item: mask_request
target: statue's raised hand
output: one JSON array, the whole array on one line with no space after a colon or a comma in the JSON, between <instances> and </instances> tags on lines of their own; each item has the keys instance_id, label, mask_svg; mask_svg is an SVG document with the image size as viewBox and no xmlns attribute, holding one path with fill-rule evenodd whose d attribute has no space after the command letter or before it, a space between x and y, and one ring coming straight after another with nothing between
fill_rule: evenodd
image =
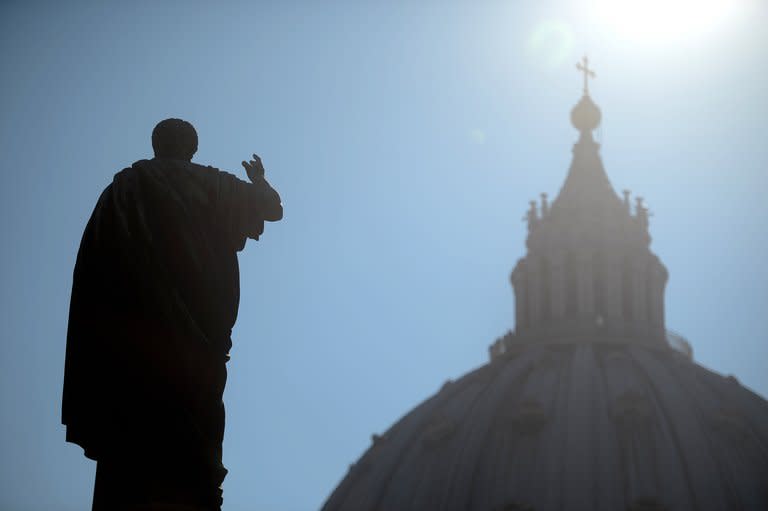
<instances>
[{"instance_id":1,"label":"statue's raised hand","mask_svg":"<svg viewBox=\"0 0 768 511\"><path fill-rule=\"evenodd\" d=\"M248 176L252 183L256 183L261 182L264 178L265 170L259 156L255 154L252 154L253 159L248 162L242 160L242 165L245 169Z\"/></svg>"}]
</instances>

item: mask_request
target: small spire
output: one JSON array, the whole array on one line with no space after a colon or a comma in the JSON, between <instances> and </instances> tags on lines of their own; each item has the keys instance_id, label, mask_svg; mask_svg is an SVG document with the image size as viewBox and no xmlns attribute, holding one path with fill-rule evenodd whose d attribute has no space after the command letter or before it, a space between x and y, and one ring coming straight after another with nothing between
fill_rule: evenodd
<instances>
[{"instance_id":1,"label":"small spire","mask_svg":"<svg viewBox=\"0 0 768 511\"><path fill-rule=\"evenodd\" d=\"M622 190L623 196L623 202L625 207L628 214L630 213L630 194L631 194L630 190L626 189Z\"/></svg>"},{"instance_id":2,"label":"small spire","mask_svg":"<svg viewBox=\"0 0 768 511\"><path fill-rule=\"evenodd\" d=\"M649 224L648 216L649 218L648 210L643 203L643 197L636 197L636 217L641 226L647 231Z\"/></svg>"},{"instance_id":3,"label":"small spire","mask_svg":"<svg viewBox=\"0 0 768 511\"><path fill-rule=\"evenodd\" d=\"M530 201L530 207L524 219L528 221L528 227L529 231L532 231L538 222L538 218L537 205L536 201Z\"/></svg>"}]
</instances>

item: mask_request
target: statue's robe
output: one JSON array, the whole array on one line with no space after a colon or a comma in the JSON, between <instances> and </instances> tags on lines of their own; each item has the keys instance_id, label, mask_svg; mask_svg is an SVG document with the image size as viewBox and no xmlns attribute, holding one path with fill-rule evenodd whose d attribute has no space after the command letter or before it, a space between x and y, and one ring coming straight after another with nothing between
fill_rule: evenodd
<instances>
[{"instance_id":1,"label":"statue's robe","mask_svg":"<svg viewBox=\"0 0 768 511\"><path fill-rule=\"evenodd\" d=\"M140 161L118 173L100 197L84 233L75 265L68 329L62 412L62 421L67 427L67 440L83 447L86 456L98 461L93 509L120 509L116 505L145 505L152 499L183 502L206 509L217 509L221 501L219 486L227 472L221 463L224 426L223 394L231 331L236 319L239 297L238 251L244 247L246 238L259 239L266 219L275 221L275 207L282 213L278 194L265 182L254 185L219 170L180 160L155 159Z\"/></svg>"}]
</instances>

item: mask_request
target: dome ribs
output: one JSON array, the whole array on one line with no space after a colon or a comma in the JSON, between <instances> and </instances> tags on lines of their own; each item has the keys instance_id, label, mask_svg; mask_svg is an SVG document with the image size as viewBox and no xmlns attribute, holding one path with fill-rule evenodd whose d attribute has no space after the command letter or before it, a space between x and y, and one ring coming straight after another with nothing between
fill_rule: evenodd
<instances>
[{"instance_id":1,"label":"dome ribs","mask_svg":"<svg viewBox=\"0 0 768 511\"><path fill-rule=\"evenodd\" d=\"M524 506L529 498L528 490L533 483L531 476L542 440L551 418L551 403L546 399L542 401L536 397L542 395L534 390L544 388L552 390L557 381L556 361L546 358L550 350L538 347L528 352L532 357L525 368L515 367L510 364L504 364L509 383L506 387L496 390L497 408L489 412L489 423L475 459L469 486L470 491L464 494L465 499L457 509L501 509L512 501ZM543 394L555 396L554 391Z\"/></svg>"},{"instance_id":2,"label":"dome ribs","mask_svg":"<svg viewBox=\"0 0 768 511\"><path fill-rule=\"evenodd\" d=\"M656 443L656 456L674 451L674 456L667 456L667 463L677 460L683 470L669 471L664 477L660 474L658 479L663 488L665 502L672 510L682 506L679 502L688 501L685 507L705 511L728 510L728 503L721 489L719 475L715 466L717 460L713 457L706 434L697 418L698 414L691 396L686 394L680 384L677 371L665 366L669 363L669 359L659 358L647 350L631 347L630 351L640 373L645 377L647 389L651 391L658 419L654 421L656 425L655 432L669 431L670 436L660 438L665 441ZM673 482L667 478L684 473L687 485L681 481ZM660 471L668 467L666 463L659 462L655 468ZM636 495L636 499L648 495ZM685 498L684 493L688 493L689 497Z\"/></svg>"},{"instance_id":3,"label":"dome ribs","mask_svg":"<svg viewBox=\"0 0 768 511\"><path fill-rule=\"evenodd\" d=\"M359 460L364 470L353 469L323 507L323 511L465 511L501 509L513 502L536 511L650 509L710 511L765 509L768 502L764 483L768 465L761 420L765 420L765 402L731 380L704 369L677 352L642 345L584 342L557 344L532 343L503 354L489 364L448 385L396 423Z\"/></svg>"},{"instance_id":4,"label":"dome ribs","mask_svg":"<svg viewBox=\"0 0 768 511\"><path fill-rule=\"evenodd\" d=\"M567 476L563 478L563 501L576 508L590 509L594 507L596 498L594 474L595 459L593 453L597 435L592 425L594 402L594 388L592 378L595 366L592 346L586 345L574 350L566 375L568 382L565 406L567 421L563 433L566 439L563 460L564 469Z\"/></svg>"}]
</instances>

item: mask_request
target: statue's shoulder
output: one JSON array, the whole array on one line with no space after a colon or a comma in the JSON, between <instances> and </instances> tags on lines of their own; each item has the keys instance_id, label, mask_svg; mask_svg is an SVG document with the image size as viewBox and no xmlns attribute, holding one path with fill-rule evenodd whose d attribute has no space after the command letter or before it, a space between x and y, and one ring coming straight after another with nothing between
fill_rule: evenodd
<instances>
[{"instance_id":1,"label":"statue's shoulder","mask_svg":"<svg viewBox=\"0 0 768 511\"><path fill-rule=\"evenodd\" d=\"M196 173L214 172L218 170L211 167L207 167L190 162L182 160L163 158L154 158L150 159L141 159L136 161L129 166L121 170L114 175L119 176L127 176L133 174L149 174L161 172L167 173L177 171L190 171Z\"/></svg>"},{"instance_id":2,"label":"statue's shoulder","mask_svg":"<svg viewBox=\"0 0 768 511\"><path fill-rule=\"evenodd\" d=\"M240 182L242 181L234 174L227 171L209 165L205 165L189 162L184 162L184 164L189 171L207 180L209 179L218 181L222 180L233 183Z\"/></svg>"},{"instance_id":3,"label":"statue's shoulder","mask_svg":"<svg viewBox=\"0 0 768 511\"><path fill-rule=\"evenodd\" d=\"M140 160L116 173L114 182L129 181L133 178L157 180L172 182L186 181L191 177L196 181L206 181L214 180L227 173L215 167L176 159L154 158Z\"/></svg>"},{"instance_id":4,"label":"statue's shoulder","mask_svg":"<svg viewBox=\"0 0 768 511\"><path fill-rule=\"evenodd\" d=\"M197 163L191 162L185 162L185 166L190 170L207 176L215 176L219 174L221 170L215 167L208 165L202 165Z\"/></svg>"},{"instance_id":5,"label":"statue's shoulder","mask_svg":"<svg viewBox=\"0 0 768 511\"><path fill-rule=\"evenodd\" d=\"M144 166L144 162L149 160L139 160L115 173L113 176L112 182L108 185L107 190L108 190L114 186L120 186L132 181L132 177L134 179Z\"/></svg>"},{"instance_id":6,"label":"statue's shoulder","mask_svg":"<svg viewBox=\"0 0 768 511\"><path fill-rule=\"evenodd\" d=\"M115 173L114 177L117 179L129 177L150 167L152 160L141 159L143 160L138 160L129 166L122 169Z\"/></svg>"}]
</instances>

